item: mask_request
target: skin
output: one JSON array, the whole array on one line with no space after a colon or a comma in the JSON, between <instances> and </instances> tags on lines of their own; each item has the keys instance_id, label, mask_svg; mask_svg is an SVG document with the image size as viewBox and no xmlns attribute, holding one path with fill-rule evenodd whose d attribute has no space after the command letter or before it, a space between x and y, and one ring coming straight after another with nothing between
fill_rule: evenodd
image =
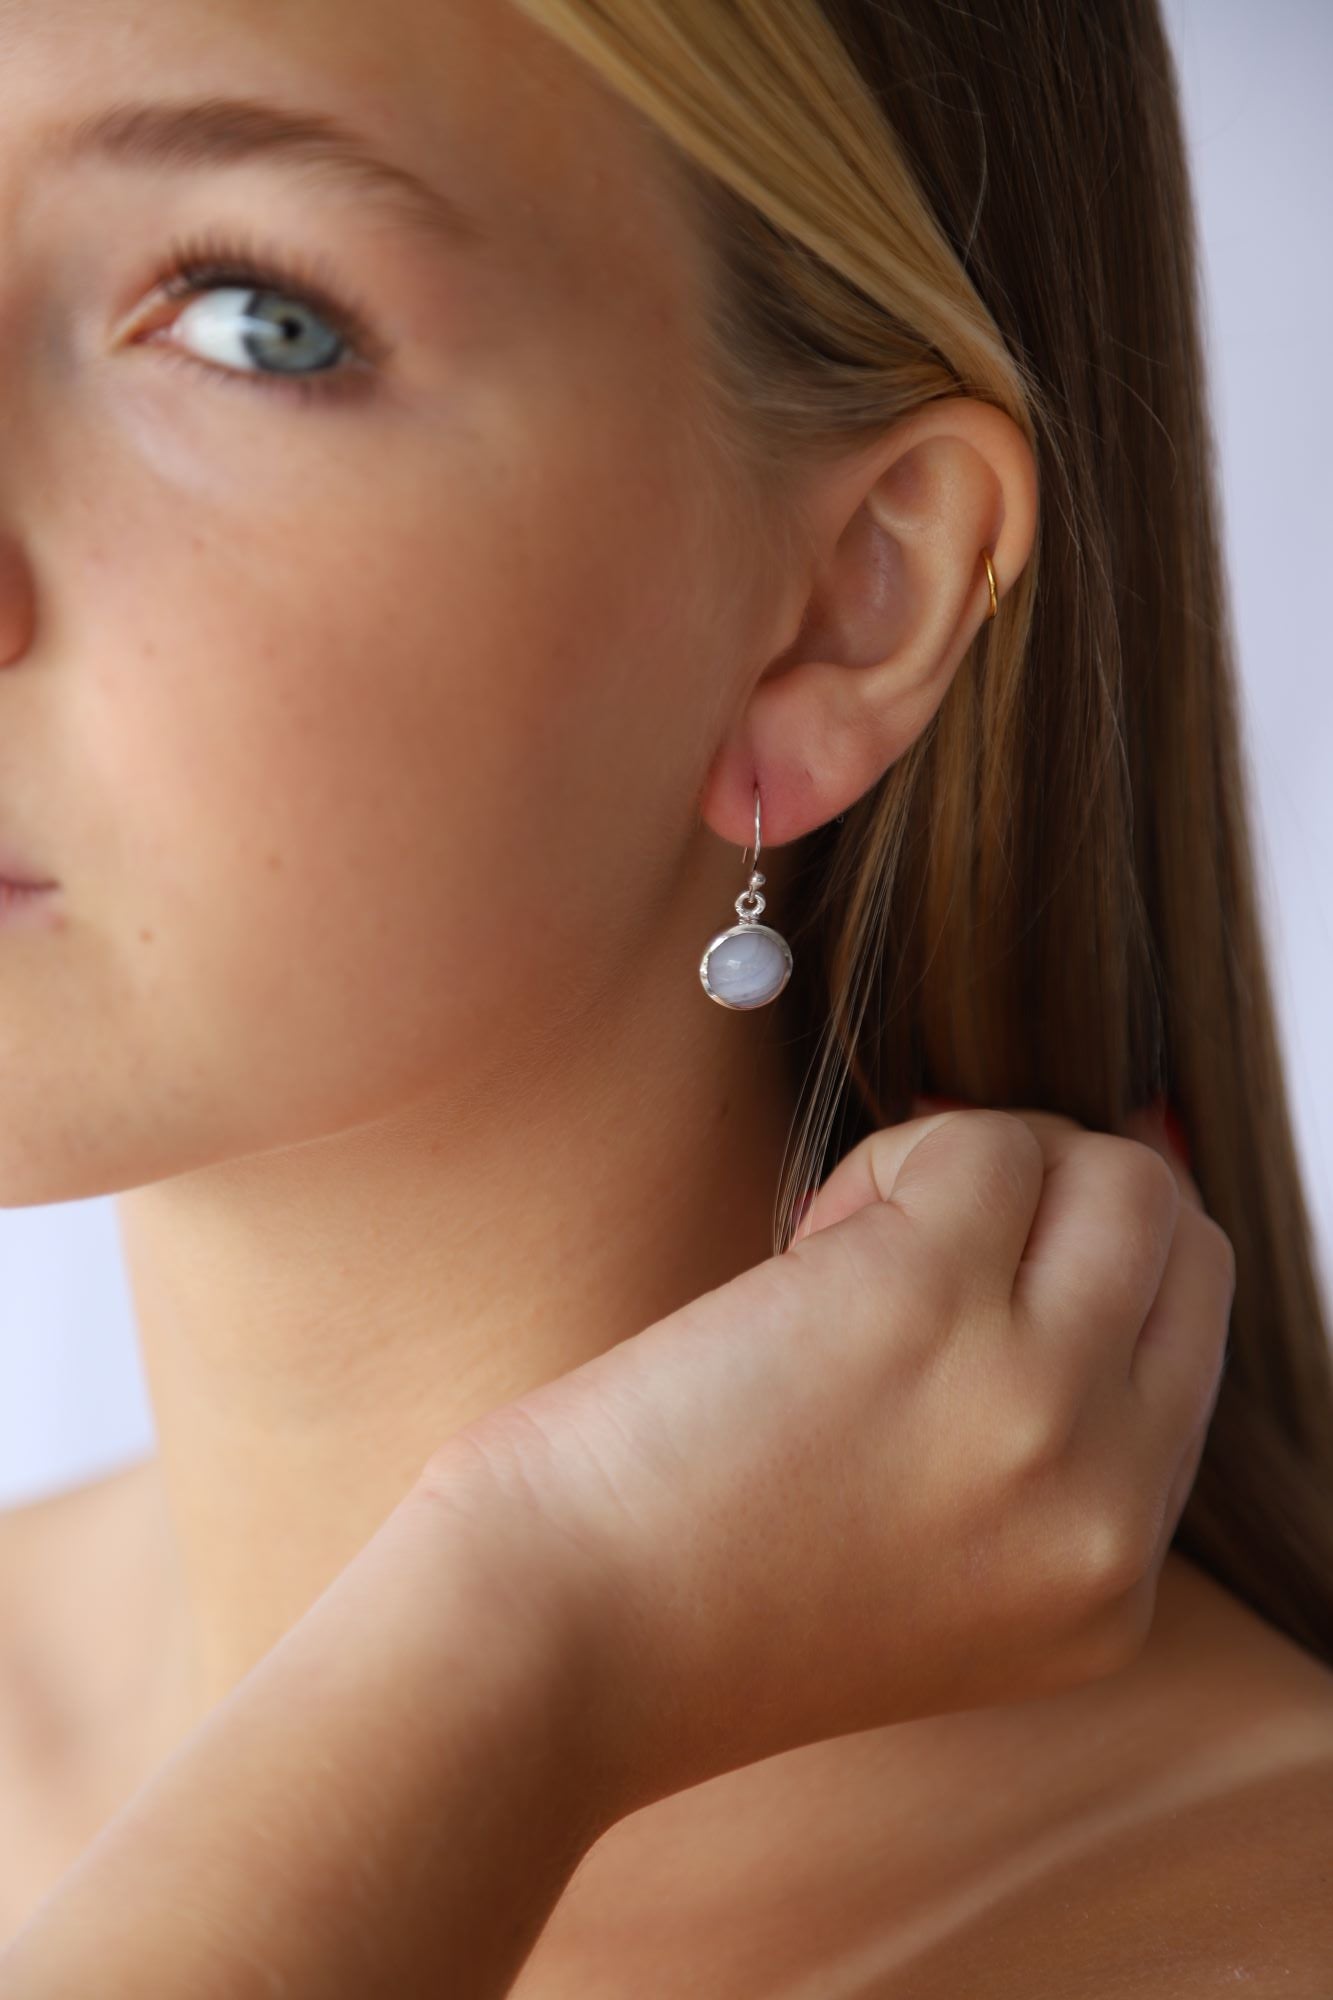
<instances>
[{"instance_id":1,"label":"skin","mask_svg":"<svg viewBox=\"0 0 1333 2000\"><path fill-rule=\"evenodd\" d=\"M1002 414L963 399L823 476L819 549L776 595L762 585L766 553L729 521L693 372L700 257L635 126L569 57L503 6L396 4L370 21L355 5L119 9L60 0L3 17L6 413L3 820L60 890L63 929L4 937L0 1199L11 1206L116 1192L192 1632L198 1700L211 1703L285 1629L372 1530L443 1436L768 1254L772 1202L792 1108L774 1019L708 1003L694 968L743 886L759 777L772 922L782 924L782 847L852 803L926 722L986 608L983 543L1005 588L1030 547L1036 497L1027 445ZM269 163L194 175L32 169L49 124L138 91L148 75L161 95L249 91L345 114L476 213L484 247L430 252L343 192L312 196L305 176ZM395 351L356 403L311 405L208 358L180 303L155 343L131 335L168 234L256 228L280 249L325 258Z\"/></svg>"},{"instance_id":2,"label":"skin","mask_svg":"<svg viewBox=\"0 0 1333 2000\"><path fill-rule=\"evenodd\" d=\"M703 944L732 919L761 784L768 919L781 929L792 844L859 798L928 724L987 610L983 546L1003 596L1031 553L1038 494L1027 442L1001 411L949 398L800 483L812 540L781 576L710 441L695 352L705 274L695 238L638 123L573 60L501 4L333 0L0 4L0 423L0 834L60 885L57 927L0 934L0 1202L12 1207L115 1193L161 1450L132 1482L141 1538L157 1537L132 1770L199 1719L288 1629L364 1543L444 1438L480 1414L567 1370L770 1253L771 1208L793 1104L776 1009L738 1016L707 1002L694 972ZM651 1916L671 1875L671 1929L714 1902L741 1937L778 1887L810 1872L773 1834L794 1799L825 1795L854 1852L909 1880L924 1851L920 1811L983 1750L1030 1774L1035 1742L1011 1713L818 1746L635 1815L574 1903L561 1948L608 1963L606 1912ZM47 127L146 90L163 97L251 93L343 115L470 211L479 240L439 249L275 162L196 173L37 166ZM358 397L309 405L208 359L176 309L175 346L132 336L170 237L220 230L322 265L389 350ZM53 1761L83 1837L123 1783L84 1784L93 1725L74 1720ZM1170 1647L1177 1599L1210 1588L1169 1558L1160 1593ZM56 1643L75 1718L95 1712L91 1674ZM1037 1727L1052 1760L1086 1737L1086 1713ZM978 1809L978 1853L1009 1838Z\"/></svg>"},{"instance_id":3,"label":"skin","mask_svg":"<svg viewBox=\"0 0 1333 2000\"><path fill-rule=\"evenodd\" d=\"M880 1131L837 1165L805 1225L814 1235L448 1442L424 1479L316 1604L94 1844L3 1957L4 1993L252 1991L255 1966L292 1994L358 2000L369 1991L505 1993L592 1844L638 1804L846 1730L1051 1693L1137 1659L1159 1563L1193 1469L1222 1354L1235 1264L1181 1168L1171 1204L1148 1149L1056 1119L949 1112ZM1215 1985L1218 1897L1226 1900L1226 1953L1280 1972L1288 1992L1322 1994L1328 1940L1326 1823L1311 1817L1326 1779L1287 1716L1281 1736L1158 1758L1146 1795L1107 1785L1089 1813L1026 1820L999 1794L1011 1845L953 1907L983 1919L1061 1866L1080 1919L1066 1971L1086 1967L1087 1918L1107 1915L1104 1889L1068 1879L1071 1848L1104 1873L1128 1821L1160 1855L1163 1819L1191 1812L1184 1903L1169 1867L1171 1965ZM856 1870L844 1852L843 1932L802 1957L820 1991L900 1992L885 1949L911 1947L912 1992L937 1911L901 1912L897 1938L854 1936ZM580 1991L613 1973L629 1988L650 1963L668 1991L699 1990L699 1970L635 1936L623 1965L593 1927L580 1964L541 1949L533 1993ZM773 1912L752 1927L693 1937L730 1994L775 1988ZM1280 1872L1245 1864L1249 1903L1216 1860L1217 1792L1243 1798L1247 1834L1281 1835ZM1108 1944L1140 1990L1150 1931L1101 1925L1098 1990L1110 1994ZM996 1961L1030 1968L1034 1941L1049 1979L1048 1924L1038 1921ZM845 1798L815 1815L823 1840L847 1834ZM772 1823L813 1833L808 1790ZM961 1363L979 1380L966 1411L949 1386ZM1181 1693L1217 1692L1195 1658ZM901 1889L905 1853L880 1891ZM1276 1968L1271 1910L1284 1916ZM640 1869L630 1891L660 1886Z\"/></svg>"}]
</instances>

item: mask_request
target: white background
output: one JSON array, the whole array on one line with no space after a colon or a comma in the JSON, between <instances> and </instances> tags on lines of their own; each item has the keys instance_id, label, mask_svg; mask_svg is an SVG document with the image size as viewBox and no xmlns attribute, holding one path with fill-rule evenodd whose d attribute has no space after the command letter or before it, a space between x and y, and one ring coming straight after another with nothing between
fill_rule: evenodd
<instances>
[{"instance_id":1,"label":"white background","mask_svg":"<svg viewBox=\"0 0 1333 2000\"><path fill-rule=\"evenodd\" d=\"M1333 315L1330 212L1333 202L1333 9L1323 0L1166 0L1166 16L1180 62L1204 248L1211 388L1219 433L1225 521L1255 788L1259 860L1301 1149L1326 1274L1333 1235L1333 1068L1325 1029L1333 977L1333 796L1333 649L1327 634L1333 610L1333 410L1326 387ZM154 1449L152 1422L139 1366L111 1199L0 1212L0 1506L96 1476Z\"/></svg>"}]
</instances>

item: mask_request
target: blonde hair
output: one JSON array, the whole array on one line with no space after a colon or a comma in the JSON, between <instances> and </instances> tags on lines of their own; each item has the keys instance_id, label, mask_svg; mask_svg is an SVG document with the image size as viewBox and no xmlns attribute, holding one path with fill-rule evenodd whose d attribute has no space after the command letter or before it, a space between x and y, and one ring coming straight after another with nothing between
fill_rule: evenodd
<instances>
[{"instance_id":1,"label":"blonde hair","mask_svg":"<svg viewBox=\"0 0 1333 2000\"><path fill-rule=\"evenodd\" d=\"M1234 1242L1238 1267L1228 1358L1206 1449L1174 1545L1275 1625L1333 1665L1333 1366L1293 1138L1257 900L1202 341L1195 221L1174 63L1155 0L1060 1L707 0L660 8L639 0L511 0L639 113L696 217L715 264L704 339L717 434L775 526L774 560L799 543L803 522L774 511L793 471L873 436L932 398L967 393L1004 408L1033 444L1042 505L1030 562L975 641L932 724L845 818L808 836L785 908L797 969L783 998L810 1093L775 1223L775 1251L787 1242L797 1195L865 1132L906 1115L913 1090L1061 1112L1094 1129L1117 1130L1129 1108L1166 1093L1184 1123L1203 1200Z\"/></svg>"}]
</instances>

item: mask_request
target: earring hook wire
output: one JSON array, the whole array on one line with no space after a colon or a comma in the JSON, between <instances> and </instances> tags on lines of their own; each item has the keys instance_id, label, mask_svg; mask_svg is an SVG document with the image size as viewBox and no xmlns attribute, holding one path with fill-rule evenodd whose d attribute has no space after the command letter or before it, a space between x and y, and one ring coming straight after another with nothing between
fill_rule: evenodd
<instances>
[{"instance_id":1,"label":"earring hook wire","mask_svg":"<svg viewBox=\"0 0 1333 2000\"><path fill-rule=\"evenodd\" d=\"M761 847L761 819L760 792L759 787L756 783L754 790L755 813L754 867L757 869ZM748 844L743 851L743 866L747 864L750 850Z\"/></svg>"}]
</instances>

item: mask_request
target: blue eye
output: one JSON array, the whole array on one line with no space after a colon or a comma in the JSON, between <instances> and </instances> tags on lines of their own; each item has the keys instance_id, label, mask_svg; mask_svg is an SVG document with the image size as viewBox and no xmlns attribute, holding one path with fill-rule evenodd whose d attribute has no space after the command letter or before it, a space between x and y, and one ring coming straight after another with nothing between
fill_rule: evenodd
<instances>
[{"instance_id":1,"label":"blue eye","mask_svg":"<svg viewBox=\"0 0 1333 2000\"><path fill-rule=\"evenodd\" d=\"M171 358L205 368L214 378L274 387L306 397L363 389L385 351L358 309L340 302L320 278L280 268L278 262L215 241L206 245L173 247L171 264L157 284L160 298L191 300L171 321L172 340L156 340ZM182 328L191 332L205 358L178 349L175 338Z\"/></svg>"},{"instance_id":2,"label":"blue eye","mask_svg":"<svg viewBox=\"0 0 1333 2000\"><path fill-rule=\"evenodd\" d=\"M339 332L330 330L319 314L292 295L248 286L224 285L208 290L185 307L173 322L175 338L188 329L201 344L206 358L225 366L289 375L323 371L336 364L346 344Z\"/></svg>"}]
</instances>

